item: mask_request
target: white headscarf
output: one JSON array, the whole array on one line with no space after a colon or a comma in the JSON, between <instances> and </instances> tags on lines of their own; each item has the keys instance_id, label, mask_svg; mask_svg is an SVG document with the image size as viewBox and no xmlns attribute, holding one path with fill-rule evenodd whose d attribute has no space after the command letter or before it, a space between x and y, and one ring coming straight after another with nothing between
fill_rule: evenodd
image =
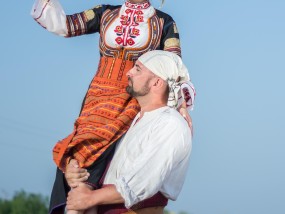
<instances>
[{"instance_id":1,"label":"white headscarf","mask_svg":"<svg viewBox=\"0 0 285 214\"><path fill-rule=\"evenodd\" d=\"M153 50L155 51L150 51L144 54L137 59L151 71L158 76L167 82L169 86L169 96L167 105L175 108L179 106L184 100L187 102L187 106L192 109L194 101L195 94L195 90L192 83L190 82L190 78L187 67L183 63L181 58L176 54L171 52L159 50Z\"/></svg>"}]
</instances>

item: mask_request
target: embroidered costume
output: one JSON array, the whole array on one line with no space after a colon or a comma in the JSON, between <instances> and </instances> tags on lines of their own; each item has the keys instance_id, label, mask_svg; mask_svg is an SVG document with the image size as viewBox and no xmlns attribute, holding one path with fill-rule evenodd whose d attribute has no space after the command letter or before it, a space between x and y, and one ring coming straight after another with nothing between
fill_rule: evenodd
<instances>
[{"instance_id":1,"label":"embroidered costume","mask_svg":"<svg viewBox=\"0 0 285 214\"><path fill-rule=\"evenodd\" d=\"M135 61L139 56L148 51L158 49L166 50L181 54L179 39L179 35L174 21L170 16L160 11L153 8L148 1L140 4L133 4L127 1L121 6L102 5L86 11L72 15L66 15L59 4L56 0L40 0L34 5L33 14L34 19L48 30L52 32L66 37L70 37L99 32L100 36L99 48L101 57L96 75L92 81L85 97L80 115L75 122L73 133L55 145L53 152L54 161L61 170L65 171L66 166L71 157L77 159L81 167L88 167L113 143L118 139L126 132L139 109L137 102L125 91L127 84L126 72L132 67ZM50 22L51 16L58 21L53 20L52 25Z\"/></svg>"}]
</instances>

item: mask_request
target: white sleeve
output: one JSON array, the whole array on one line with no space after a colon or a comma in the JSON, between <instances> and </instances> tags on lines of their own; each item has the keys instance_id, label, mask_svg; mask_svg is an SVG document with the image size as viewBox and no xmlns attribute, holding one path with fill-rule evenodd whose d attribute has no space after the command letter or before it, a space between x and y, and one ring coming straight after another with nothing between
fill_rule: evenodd
<instances>
[{"instance_id":1,"label":"white sleeve","mask_svg":"<svg viewBox=\"0 0 285 214\"><path fill-rule=\"evenodd\" d=\"M57 35L63 36L67 36L68 32L66 24L66 15L63 9L58 0L36 0L32 8L31 15L41 26L45 28L49 31Z\"/></svg>"},{"instance_id":2,"label":"white sleeve","mask_svg":"<svg viewBox=\"0 0 285 214\"><path fill-rule=\"evenodd\" d=\"M135 204L152 196L161 190L162 186L167 185L170 180L176 183L174 185L170 183L169 188L171 191L166 193L171 195L170 199L177 197L182 187L187 169L192 145L191 142L191 135L186 124L186 127L178 125L176 120L167 120L165 121L161 121L149 138L148 145L144 148L142 152L134 161L133 167L128 170L128 172L122 175L116 180L115 184L117 191L121 194L125 201L125 205L128 209ZM177 187L176 190L173 186Z\"/></svg>"}]
</instances>

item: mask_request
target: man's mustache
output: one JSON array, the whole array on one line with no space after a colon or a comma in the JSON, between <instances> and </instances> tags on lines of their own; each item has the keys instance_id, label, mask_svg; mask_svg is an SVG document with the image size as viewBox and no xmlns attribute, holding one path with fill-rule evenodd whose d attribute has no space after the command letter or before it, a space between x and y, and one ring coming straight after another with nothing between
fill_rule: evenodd
<instances>
[{"instance_id":1,"label":"man's mustache","mask_svg":"<svg viewBox=\"0 0 285 214\"><path fill-rule=\"evenodd\" d=\"M133 81L131 77L128 77L128 81L130 81L133 85Z\"/></svg>"}]
</instances>

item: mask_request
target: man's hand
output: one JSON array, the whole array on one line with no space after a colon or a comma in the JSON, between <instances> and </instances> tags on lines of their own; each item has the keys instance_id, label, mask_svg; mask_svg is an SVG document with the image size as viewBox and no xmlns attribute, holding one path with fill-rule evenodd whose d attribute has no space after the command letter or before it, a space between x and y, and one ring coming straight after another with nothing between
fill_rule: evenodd
<instances>
[{"instance_id":1,"label":"man's hand","mask_svg":"<svg viewBox=\"0 0 285 214\"><path fill-rule=\"evenodd\" d=\"M94 206L94 204L92 204L92 190L85 185L87 184L80 183L78 187L69 191L67 200L66 204L67 206L67 210L75 210L79 211L81 210L85 210Z\"/></svg>"},{"instance_id":2,"label":"man's hand","mask_svg":"<svg viewBox=\"0 0 285 214\"><path fill-rule=\"evenodd\" d=\"M187 112L186 102L183 102L181 106L178 109L179 112L187 122L193 136L193 130L192 119L188 111Z\"/></svg>"},{"instance_id":3,"label":"man's hand","mask_svg":"<svg viewBox=\"0 0 285 214\"><path fill-rule=\"evenodd\" d=\"M79 183L86 181L90 175L89 174L86 169L80 168L79 167L78 162L74 159L72 159L67 166L65 174L65 177L69 186L72 188L74 188L78 187Z\"/></svg>"}]
</instances>

